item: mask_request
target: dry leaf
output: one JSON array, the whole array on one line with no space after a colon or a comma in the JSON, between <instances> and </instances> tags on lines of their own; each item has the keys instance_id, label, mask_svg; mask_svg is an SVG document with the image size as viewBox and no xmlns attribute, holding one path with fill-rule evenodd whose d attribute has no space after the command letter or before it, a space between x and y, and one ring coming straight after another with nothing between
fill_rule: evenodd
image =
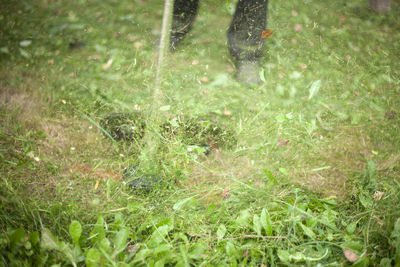
<instances>
[{"instance_id":1,"label":"dry leaf","mask_svg":"<svg viewBox=\"0 0 400 267\"><path fill-rule=\"evenodd\" d=\"M350 55L346 55L345 59L347 60L347 61L351 59L351 56Z\"/></svg>"},{"instance_id":2,"label":"dry leaf","mask_svg":"<svg viewBox=\"0 0 400 267\"><path fill-rule=\"evenodd\" d=\"M262 40L263 39L268 37L272 35L272 31L268 29L266 30L264 30L261 35Z\"/></svg>"},{"instance_id":3,"label":"dry leaf","mask_svg":"<svg viewBox=\"0 0 400 267\"><path fill-rule=\"evenodd\" d=\"M99 185L99 180L96 180L96 184L95 185L94 190L98 190L97 189Z\"/></svg>"},{"instance_id":4,"label":"dry leaf","mask_svg":"<svg viewBox=\"0 0 400 267\"><path fill-rule=\"evenodd\" d=\"M349 262L353 262L352 263L357 261L359 258L359 256L349 249L345 249L344 254L346 258Z\"/></svg>"},{"instance_id":5,"label":"dry leaf","mask_svg":"<svg viewBox=\"0 0 400 267\"><path fill-rule=\"evenodd\" d=\"M206 83L210 80L205 76L204 76L200 78L200 81L204 83Z\"/></svg>"},{"instance_id":6,"label":"dry leaf","mask_svg":"<svg viewBox=\"0 0 400 267\"><path fill-rule=\"evenodd\" d=\"M302 32L303 30L302 26L300 24L296 23L295 25L294 23L294 31L297 32Z\"/></svg>"},{"instance_id":7,"label":"dry leaf","mask_svg":"<svg viewBox=\"0 0 400 267\"><path fill-rule=\"evenodd\" d=\"M225 187L227 188L223 189L222 194L223 199L227 199L229 197L230 187Z\"/></svg>"},{"instance_id":8,"label":"dry leaf","mask_svg":"<svg viewBox=\"0 0 400 267\"><path fill-rule=\"evenodd\" d=\"M232 114L232 112L228 110L224 110L223 114L226 116L231 116Z\"/></svg>"},{"instance_id":9,"label":"dry leaf","mask_svg":"<svg viewBox=\"0 0 400 267\"><path fill-rule=\"evenodd\" d=\"M49 61L48 59L48 64L53 65L54 63L54 59L50 59Z\"/></svg>"},{"instance_id":10,"label":"dry leaf","mask_svg":"<svg viewBox=\"0 0 400 267\"><path fill-rule=\"evenodd\" d=\"M109 59L106 63L102 65L102 69L105 70L109 69L111 66L113 62L113 59Z\"/></svg>"},{"instance_id":11,"label":"dry leaf","mask_svg":"<svg viewBox=\"0 0 400 267\"><path fill-rule=\"evenodd\" d=\"M307 65L303 64L301 66L300 64L300 68L303 72L304 71L307 69Z\"/></svg>"},{"instance_id":12,"label":"dry leaf","mask_svg":"<svg viewBox=\"0 0 400 267\"><path fill-rule=\"evenodd\" d=\"M277 146L287 146L289 144L289 140L285 140L287 141L280 139L279 140L277 144Z\"/></svg>"},{"instance_id":13,"label":"dry leaf","mask_svg":"<svg viewBox=\"0 0 400 267\"><path fill-rule=\"evenodd\" d=\"M137 49L141 48L143 45L141 42L138 41L134 43L134 47Z\"/></svg>"},{"instance_id":14,"label":"dry leaf","mask_svg":"<svg viewBox=\"0 0 400 267\"><path fill-rule=\"evenodd\" d=\"M381 200L381 199L384 194L384 192L378 191L377 190L374 194L374 199L377 201Z\"/></svg>"}]
</instances>

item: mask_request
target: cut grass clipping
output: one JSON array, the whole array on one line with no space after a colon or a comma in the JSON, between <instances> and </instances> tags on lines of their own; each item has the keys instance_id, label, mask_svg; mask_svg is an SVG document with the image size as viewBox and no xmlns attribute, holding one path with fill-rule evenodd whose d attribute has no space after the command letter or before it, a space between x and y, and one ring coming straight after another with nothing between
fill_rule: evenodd
<instances>
[{"instance_id":1,"label":"cut grass clipping","mask_svg":"<svg viewBox=\"0 0 400 267\"><path fill-rule=\"evenodd\" d=\"M170 141L174 140L178 140L187 145L195 145L205 147L208 149L207 150L220 148L231 149L237 144L236 135L233 130L219 124L217 122L202 118L192 118L186 119L182 117L178 117L162 124L159 128L163 138ZM121 141L121 140L131 142L133 141L140 142L144 135L146 125L145 121L145 117L138 112L128 113L129 112L124 112L107 114L100 122L100 126L109 134L104 133L106 137L111 136L114 140Z\"/></svg>"}]
</instances>

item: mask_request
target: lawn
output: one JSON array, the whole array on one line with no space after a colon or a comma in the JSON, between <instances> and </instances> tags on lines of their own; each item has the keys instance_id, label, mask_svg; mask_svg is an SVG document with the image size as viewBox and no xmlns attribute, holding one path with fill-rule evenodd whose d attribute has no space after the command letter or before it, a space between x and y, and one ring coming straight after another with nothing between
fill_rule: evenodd
<instances>
[{"instance_id":1,"label":"lawn","mask_svg":"<svg viewBox=\"0 0 400 267\"><path fill-rule=\"evenodd\" d=\"M157 54L154 46L160 36L163 1L149 0L72 0L0 1L0 266L172 266L293 266L400 266L400 19L400 1L393 1L390 13L378 14L369 9L366 0L347 0L325 1L309 0L269 1L268 27L273 33L267 38L260 72L261 86L245 86L235 80L235 65L228 51L226 33L236 1L202 1L194 27L177 51L167 56L161 86L163 96L157 106L153 102ZM103 122L110 114L138 116L136 136L121 141ZM157 181L149 190L129 187L130 180L140 177ZM143 126L151 137L140 138Z\"/></svg>"}]
</instances>

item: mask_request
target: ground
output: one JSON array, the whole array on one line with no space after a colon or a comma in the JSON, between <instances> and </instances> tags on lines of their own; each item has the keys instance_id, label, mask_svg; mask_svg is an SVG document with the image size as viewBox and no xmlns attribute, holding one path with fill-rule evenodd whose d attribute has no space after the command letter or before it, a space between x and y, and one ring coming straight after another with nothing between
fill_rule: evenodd
<instances>
[{"instance_id":1,"label":"ground","mask_svg":"<svg viewBox=\"0 0 400 267\"><path fill-rule=\"evenodd\" d=\"M154 45L160 34L162 3L158 1L52 1L36 0L29 2L0 1L0 143L1 205L0 220L2 265L13 262L38 265L52 249L58 251L44 263L111 265L115 264L252 265L338 265L399 264L400 240L400 196L400 53L400 24L396 16L400 11L400 2L393 1L391 13L377 14L368 9L368 1L270 1L267 27L273 34L267 38L260 71L262 85L249 87L235 81L235 66L228 52L226 35L235 1L203 1L194 28L175 53L168 55L162 85L164 99L156 111L169 121L183 117L208 117L236 133L237 144L230 148L215 148L206 156L201 148L188 144L181 138L157 139L157 150L144 154L146 145L136 142L113 141L104 135L99 124L103 117L113 112L140 112L147 115L152 107L156 56ZM137 162L149 162L151 174L162 178L166 183L164 187L150 192L137 192L124 185L123 169ZM67 243L69 250L57 243L50 232ZM40 233L40 243L32 241L35 232ZM103 233L112 244L107 247L101 237ZM24 236L16 241L15 236Z\"/></svg>"}]
</instances>

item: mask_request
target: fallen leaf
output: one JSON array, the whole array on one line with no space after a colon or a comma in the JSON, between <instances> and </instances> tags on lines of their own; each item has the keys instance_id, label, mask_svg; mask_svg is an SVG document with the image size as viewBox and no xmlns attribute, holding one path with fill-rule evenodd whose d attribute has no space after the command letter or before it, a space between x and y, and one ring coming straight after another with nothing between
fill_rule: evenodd
<instances>
[{"instance_id":1,"label":"fallen leaf","mask_svg":"<svg viewBox=\"0 0 400 267\"><path fill-rule=\"evenodd\" d=\"M225 187L227 188L223 189L222 194L223 199L227 199L229 197L230 187Z\"/></svg>"},{"instance_id":2,"label":"fallen leaf","mask_svg":"<svg viewBox=\"0 0 400 267\"><path fill-rule=\"evenodd\" d=\"M102 65L102 69L105 70L109 69L111 66L113 62L113 59L109 59L106 63Z\"/></svg>"},{"instance_id":3,"label":"fallen leaf","mask_svg":"<svg viewBox=\"0 0 400 267\"><path fill-rule=\"evenodd\" d=\"M61 102L65 105L67 103L66 100L62 99Z\"/></svg>"},{"instance_id":4,"label":"fallen leaf","mask_svg":"<svg viewBox=\"0 0 400 267\"><path fill-rule=\"evenodd\" d=\"M54 63L54 59L50 59L49 61L48 59L48 64L53 65Z\"/></svg>"},{"instance_id":5,"label":"fallen leaf","mask_svg":"<svg viewBox=\"0 0 400 267\"><path fill-rule=\"evenodd\" d=\"M204 83L210 82L209 81L209 79L205 76L204 76L200 78L200 81Z\"/></svg>"},{"instance_id":6,"label":"fallen leaf","mask_svg":"<svg viewBox=\"0 0 400 267\"><path fill-rule=\"evenodd\" d=\"M137 49L141 48L143 45L141 42L138 41L134 43L134 47Z\"/></svg>"},{"instance_id":7,"label":"fallen leaf","mask_svg":"<svg viewBox=\"0 0 400 267\"><path fill-rule=\"evenodd\" d=\"M384 192L380 191L376 191L374 194L374 199L377 201L381 200L381 199L384 194Z\"/></svg>"},{"instance_id":8,"label":"fallen leaf","mask_svg":"<svg viewBox=\"0 0 400 267\"><path fill-rule=\"evenodd\" d=\"M263 39L268 37L272 35L272 31L268 29L266 30L264 30L261 35L262 40Z\"/></svg>"},{"instance_id":9,"label":"fallen leaf","mask_svg":"<svg viewBox=\"0 0 400 267\"><path fill-rule=\"evenodd\" d=\"M289 144L289 140L285 140L287 141L281 139L280 137L279 140L277 144L277 146L287 146Z\"/></svg>"},{"instance_id":10,"label":"fallen leaf","mask_svg":"<svg viewBox=\"0 0 400 267\"><path fill-rule=\"evenodd\" d=\"M303 72L304 71L307 69L307 65L303 64L301 66L300 64L300 68Z\"/></svg>"},{"instance_id":11,"label":"fallen leaf","mask_svg":"<svg viewBox=\"0 0 400 267\"><path fill-rule=\"evenodd\" d=\"M344 254L346 258L349 262L356 262L359 258L359 256L349 249L345 249L344 252Z\"/></svg>"},{"instance_id":12,"label":"fallen leaf","mask_svg":"<svg viewBox=\"0 0 400 267\"><path fill-rule=\"evenodd\" d=\"M98 190L97 189L99 185L99 180L96 180L96 184L95 185L94 190Z\"/></svg>"},{"instance_id":13,"label":"fallen leaf","mask_svg":"<svg viewBox=\"0 0 400 267\"><path fill-rule=\"evenodd\" d=\"M300 24L296 23L295 25L294 23L294 31L297 32L302 32L303 30L302 26Z\"/></svg>"},{"instance_id":14,"label":"fallen leaf","mask_svg":"<svg viewBox=\"0 0 400 267\"><path fill-rule=\"evenodd\" d=\"M345 59L348 61L352 58L351 57L350 55L346 55Z\"/></svg>"},{"instance_id":15,"label":"fallen leaf","mask_svg":"<svg viewBox=\"0 0 400 267\"><path fill-rule=\"evenodd\" d=\"M228 110L224 110L223 114L226 116L231 116L232 114L232 112Z\"/></svg>"}]
</instances>

